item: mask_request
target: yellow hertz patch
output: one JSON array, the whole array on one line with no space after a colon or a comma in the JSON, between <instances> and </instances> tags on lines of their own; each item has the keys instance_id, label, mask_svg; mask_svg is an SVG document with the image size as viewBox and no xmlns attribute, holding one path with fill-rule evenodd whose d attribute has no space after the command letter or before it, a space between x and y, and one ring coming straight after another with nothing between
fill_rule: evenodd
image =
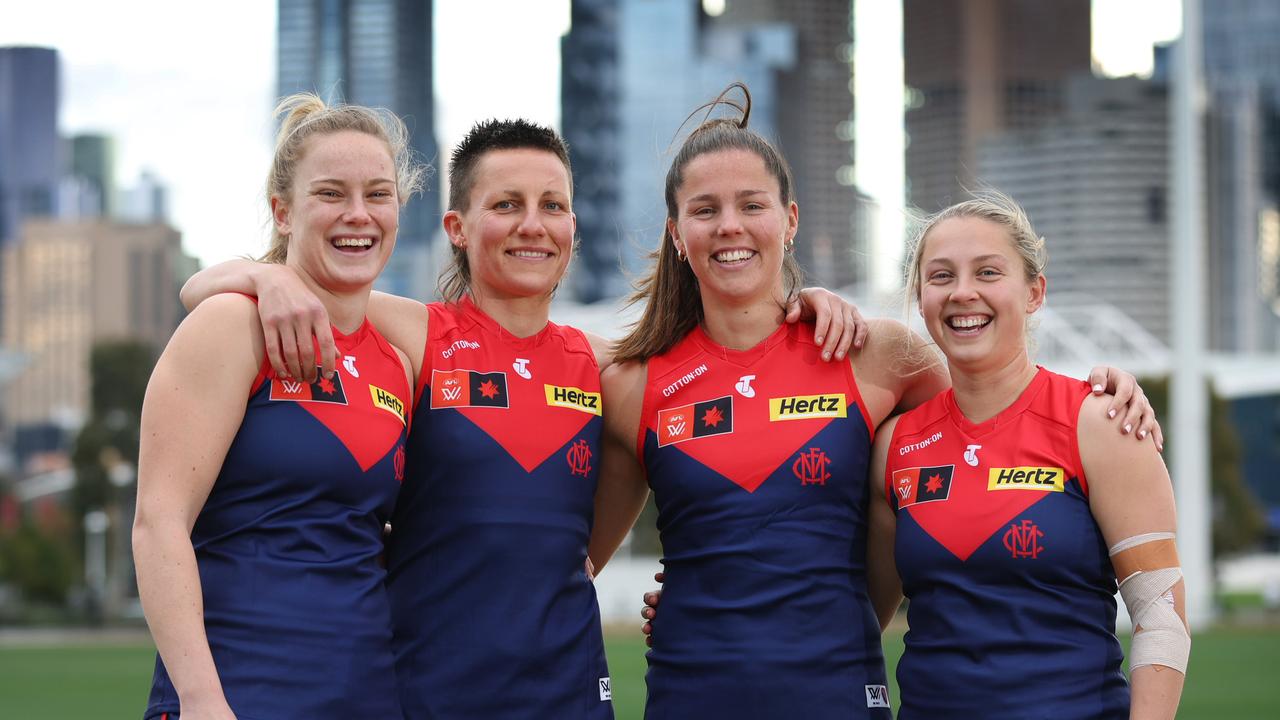
<instances>
[{"instance_id":1,"label":"yellow hertz patch","mask_svg":"<svg viewBox=\"0 0 1280 720\"><path fill-rule=\"evenodd\" d=\"M368 385L372 400L374 406L388 411L397 416L402 424L406 424L406 415L404 403L392 393L372 385Z\"/></svg>"},{"instance_id":2,"label":"yellow hertz patch","mask_svg":"<svg viewBox=\"0 0 1280 720\"><path fill-rule=\"evenodd\" d=\"M573 387L561 387L548 384L544 384L546 401L549 406L559 407L577 410L591 414L602 415L601 394L586 391Z\"/></svg>"},{"instance_id":3,"label":"yellow hertz patch","mask_svg":"<svg viewBox=\"0 0 1280 720\"><path fill-rule=\"evenodd\" d=\"M988 490L1034 490L1060 492L1064 492L1065 472L1063 468L1029 467L1016 467L1012 468L989 468Z\"/></svg>"},{"instance_id":4,"label":"yellow hertz patch","mask_svg":"<svg viewBox=\"0 0 1280 720\"><path fill-rule=\"evenodd\" d=\"M847 409L844 394L827 394L823 395L797 396L769 399L770 421L794 420L798 419L847 417Z\"/></svg>"}]
</instances>

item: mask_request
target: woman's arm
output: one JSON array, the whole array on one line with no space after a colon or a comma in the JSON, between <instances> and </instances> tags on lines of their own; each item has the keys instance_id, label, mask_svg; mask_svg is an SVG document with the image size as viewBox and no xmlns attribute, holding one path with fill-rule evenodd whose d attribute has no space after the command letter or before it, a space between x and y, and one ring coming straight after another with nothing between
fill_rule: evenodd
<instances>
[{"instance_id":1,"label":"woman's arm","mask_svg":"<svg viewBox=\"0 0 1280 720\"><path fill-rule=\"evenodd\" d=\"M1168 472L1153 443L1133 441L1116 433L1105 417L1111 399L1090 395L1081 406L1078 422L1078 440L1082 464L1089 491L1090 507L1108 545L1122 596L1135 625L1129 656L1132 687L1131 718L1174 718L1179 701L1190 651L1190 636L1185 617L1185 590L1174 541L1176 518L1172 487Z\"/></svg>"},{"instance_id":2,"label":"woman's arm","mask_svg":"<svg viewBox=\"0 0 1280 720\"><path fill-rule=\"evenodd\" d=\"M148 385L142 412L138 481L138 497L133 532L133 548L140 595L148 625L179 696L183 718L234 718L224 696L205 635L201 584L190 534L223 463L227 451L243 419L246 400L263 357L255 309L247 298L225 295L204 304L181 324L157 364Z\"/></svg>"},{"instance_id":3,"label":"woman's arm","mask_svg":"<svg viewBox=\"0 0 1280 720\"><path fill-rule=\"evenodd\" d=\"M602 391L604 402L604 430L602 442L602 457L596 494L594 520L589 546L589 558L597 572L603 568L630 531L646 502L649 490L635 448L641 418L646 370L639 362L610 366L602 375Z\"/></svg>"},{"instance_id":4,"label":"woman's arm","mask_svg":"<svg viewBox=\"0 0 1280 720\"><path fill-rule=\"evenodd\" d=\"M876 432L868 478L870 493L867 560L868 592L883 632L896 613L902 601L902 588L894 554L896 517L883 493L887 456L894 428L899 418L895 417L884 422Z\"/></svg>"}]
</instances>

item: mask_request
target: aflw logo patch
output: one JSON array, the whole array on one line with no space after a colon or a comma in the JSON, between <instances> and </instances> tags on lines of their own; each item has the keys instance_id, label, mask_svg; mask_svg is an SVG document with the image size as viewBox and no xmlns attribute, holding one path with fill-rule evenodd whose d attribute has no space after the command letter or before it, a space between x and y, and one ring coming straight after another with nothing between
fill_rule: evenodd
<instances>
[{"instance_id":1,"label":"aflw logo patch","mask_svg":"<svg viewBox=\"0 0 1280 720\"><path fill-rule=\"evenodd\" d=\"M866 703L867 707L879 707L888 708L890 707L888 691L886 685L871 685L869 684L864 686L866 697Z\"/></svg>"},{"instance_id":2,"label":"aflw logo patch","mask_svg":"<svg viewBox=\"0 0 1280 720\"><path fill-rule=\"evenodd\" d=\"M561 387L548 384L544 384L545 393L547 405L577 410L596 415L601 415L601 394L586 391L573 387Z\"/></svg>"},{"instance_id":3,"label":"aflw logo patch","mask_svg":"<svg viewBox=\"0 0 1280 720\"><path fill-rule=\"evenodd\" d=\"M369 384L369 388L372 400L374 406L388 411L395 415L400 420L402 424L407 424L406 419L406 411L404 403L397 397L393 394L385 390Z\"/></svg>"},{"instance_id":4,"label":"aflw logo patch","mask_svg":"<svg viewBox=\"0 0 1280 720\"><path fill-rule=\"evenodd\" d=\"M944 500L948 498L954 468L954 464L945 466L917 467L894 471L892 477L894 491L899 508L925 502Z\"/></svg>"},{"instance_id":5,"label":"aflw logo patch","mask_svg":"<svg viewBox=\"0 0 1280 720\"><path fill-rule=\"evenodd\" d=\"M792 420L796 419L848 417L844 394L827 394L776 398L769 398L770 421Z\"/></svg>"},{"instance_id":6,"label":"aflw logo patch","mask_svg":"<svg viewBox=\"0 0 1280 720\"><path fill-rule=\"evenodd\" d=\"M319 374L317 367L317 380L310 385L300 380L275 378L271 380L269 399L275 401L318 402L323 402L346 405L347 401L339 373L335 373L332 378L326 378Z\"/></svg>"},{"instance_id":7,"label":"aflw logo patch","mask_svg":"<svg viewBox=\"0 0 1280 720\"><path fill-rule=\"evenodd\" d=\"M470 370L453 370L449 371L433 370L431 384L431 405L432 409L456 407L494 407L505 408L509 407L506 377L504 372L483 373Z\"/></svg>"},{"instance_id":8,"label":"aflw logo patch","mask_svg":"<svg viewBox=\"0 0 1280 720\"><path fill-rule=\"evenodd\" d=\"M1060 492L1064 492L1065 472L1063 468L1028 467L1016 467L1012 468L989 468L988 490L1034 490Z\"/></svg>"},{"instance_id":9,"label":"aflw logo patch","mask_svg":"<svg viewBox=\"0 0 1280 720\"><path fill-rule=\"evenodd\" d=\"M725 396L716 399L659 411L658 418L658 441L660 446L676 443L707 436L732 433L733 429L733 407L732 396Z\"/></svg>"}]
</instances>

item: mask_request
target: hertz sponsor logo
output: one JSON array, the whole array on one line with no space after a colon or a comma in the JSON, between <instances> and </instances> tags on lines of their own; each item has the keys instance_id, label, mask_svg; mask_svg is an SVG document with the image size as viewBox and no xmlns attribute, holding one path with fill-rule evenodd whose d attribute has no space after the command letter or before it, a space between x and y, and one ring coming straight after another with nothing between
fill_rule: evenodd
<instances>
[{"instance_id":1,"label":"hertz sponsor logo","mask_svg":"<svg viewBox=\"0 0 1280 720\"><path fill-rule=\"evenodd\" d=\"M372 385L368 385L372 400L374 406L388 411L397 416L402 424L406 424L406 412L404 403L395 395L381 388Z\"/></svg>"},{"instance_id":2,"label":"hertz sponsor logo","mask_svg":"<svg viewBox=\"0 0 1280 720\"><path fill-rule=\"evenodd\" d=\"M586 391L572 387L563 387L546 384L544 386L547 405L577 410L596 415L601 415L601 394Z\"/></svg>"},{"instance_id":3,"label":"hertz sponsor logo","mask_svg":"<svg viewBox=\"0 0 1280 720\"><path fill-rule=\"evenodd\" d=\"M989 468L988 490L1009 490L1013 489L1064 492L1065 472L1063 468L1031 467L1025 467L1007 468Z\"/></svg>"},{"instance_id":4,"label":"hertz sponsor logo","mask_svg":"<svg viewBox=\"0 0 1280 720\"><path fill-rule=\"evenodd\" d=\"M847 410L844 393L776 398L769 398L770 421L776 421L800 419L847 417Z\"/></svg>"}]
</instances>

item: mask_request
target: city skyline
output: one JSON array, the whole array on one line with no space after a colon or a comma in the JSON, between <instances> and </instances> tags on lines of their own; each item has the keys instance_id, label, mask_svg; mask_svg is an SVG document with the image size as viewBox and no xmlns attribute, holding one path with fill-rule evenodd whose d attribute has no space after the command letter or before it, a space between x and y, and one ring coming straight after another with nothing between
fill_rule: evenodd
<instances>
[{"instance_id":1,"label":"city skyline","mask_svg":"<svg viewBox=\"0 0 1280 720\"><path fill-rule=\"evenodd\" d=\"M178 6L154 0L109 4L51 0L36 7L7 7L0 28L0 45L39 45L58 49L62 70L61 134L102 133L116 138L119 185L130 185L148 168L172 189L172 222L183 234L185 248L207 264L245 254L257 254L265 247L267 215L261 187L270 155L271 107L275 92L275 3L230 0L217 6ZM477 117L518 115L559 127L559 44L569 22L569 0L536 4L499 0L481 4L443 0L436 3L436 135L443 155ZM1094 57L1110 75L1143 70L1142 59L1150 56L1150 39L1166 38L1177 28L1177 0L1094 0ZM885 78L860 77L862 85L878 85L876 98L894 97L891 60ZM865 184L868 192L879 200L893 193L892 157L883 181ZM872 118L870 110L858 119L861 127L893 129L894 119ZM878 23L887 11L881 3L862 4L857 11ZM48 17L76 18L75 23L53 24ZM1143 22L1126 22L1116 12L1144 18ZM861 155L863 165L884 165ZM1123 35L1104 30L1123 25ZM858 32L860 42L873 34ZM892 225L894 212L883 213ZM892 138L883 144L892 152Z\"/></svg>"}]
</instances>

